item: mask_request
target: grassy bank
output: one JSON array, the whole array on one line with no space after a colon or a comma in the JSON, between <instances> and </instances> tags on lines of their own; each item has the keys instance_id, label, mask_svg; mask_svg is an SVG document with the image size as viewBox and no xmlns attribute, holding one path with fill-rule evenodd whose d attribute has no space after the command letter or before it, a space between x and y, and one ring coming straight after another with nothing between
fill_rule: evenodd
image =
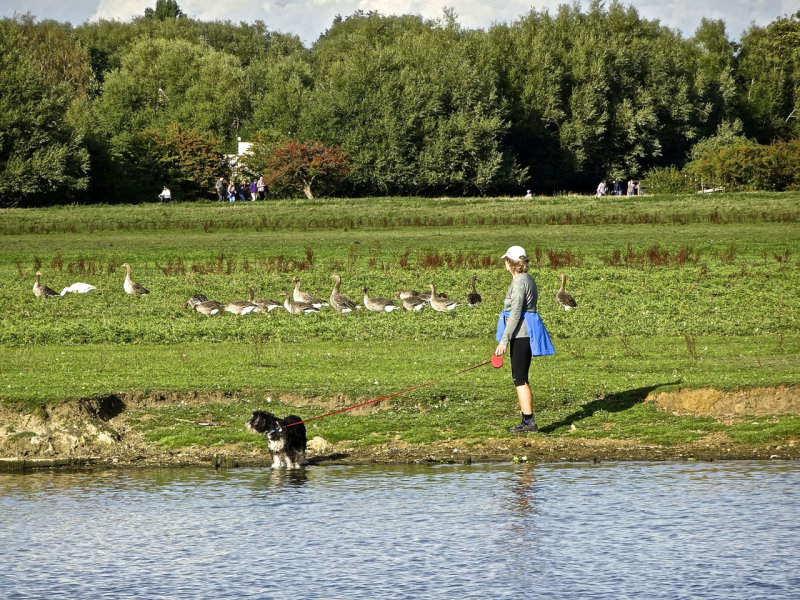
<instances>
[{"instance_id":1,"label":"grassy bank","mask_svg":"<svg viewBox=\"0 0 800 600\"><path fill-rule=\"evenodd\" d=\"M533 257L532 273L539 287L539 308L559 353L533 363L534 406L545 436L636 438L646 443L671 444L722 432L735 440L757 443L800 435L800 420L794 416L728 419L672 414L642 401L650 392L709 387L724 390L797 385L800 368L800 270L798 266L800 193L619 199L377 199L214 205L87 207L0 211L0 294L0 403L23 408L121 392L222 393L237 401L142 408L132 419L151 442L168 447L254 442L240 424L255 407L310 416L428 382L433 385L384 401L367 414L345 413L313 422L311 433L365 445L399 439L415 443L505 436L518 411L507 369L484 367L453 378L451 374L486 360L494 347L494 327L509 280L498 259L508 245L522 243ZM316 315L293 316L280 309L270 314L208 319L181 306L196 291L223 302L246 297L248 287L277 300L280 290L291 291L291 276L300 276L303 288L327 298L332 271L343 274L342 292L360 300L362 284L373 294L391 296L399 288L425 289L431 283L457 300L464 300L473 272L484 300L476 309L463 306L452 313L335 314L330 308ZM97 286L98 292L40 301L30 291L38 268L43 282L58 291L78 280ZM123 262L132 264L134 278L152 291L148 297L134 298L122 292ZM553 300L562 270L580 308L561 312ZM197 426L212 419L215 427Z\"/></svg>"}]
</instances>

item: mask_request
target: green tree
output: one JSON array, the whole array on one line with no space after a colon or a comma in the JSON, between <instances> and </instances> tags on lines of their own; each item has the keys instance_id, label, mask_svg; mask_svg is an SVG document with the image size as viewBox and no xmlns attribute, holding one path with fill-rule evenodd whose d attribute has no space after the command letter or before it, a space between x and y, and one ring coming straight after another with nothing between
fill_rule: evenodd
<instances>
[{"instance_id":1,"label":"green tree","mask_svg":"<svg viewBox=\"0 0 800 600\"><path fill-rule=\"evenodd\" d=\"M96 114L100 129L112 137L122 132L133 133L177 122L189 128L212 133L220 139L232 142L249 111L248 103L243 92L243 71L235 58L212 50L205 46L182 41L144 38L133 46L125 57L121 68L107 75L103 88L103 93L96 106Z\"/></svg>"},{"instance_id":2,"label":"green tree","mask_svg":"<svg viewBox=\"0 0 800 600\"><path fill-rule=\"evenodd\" d=\"M175 19L185 17L176 0L157 0L154 8L146 8L144 13L145 17L162 21L169 19Z\"/></svg>"},{"instance_id":3,"label":"green tree","mask_svg":"<svg viewBox=\"0 0 800 600\"><path fill-rule=\"evenodd\" d=\"M74 126L74 116L79 107L76 103L89 80L77 80L88 72L88 63L84 63L85 71L76 66L74 71L48 57L42 46L60 47L78 57L82 54L67 38L51 28L45 32L28 23L5 19L0 22L0 85L3 90L0 96L0 200L5 204L39 204L78 199L89 183L89 158L81 132Z\"/></svg>"},{"instance_id":4,"label":"green tree","mask_svg":"<svg viewBox=\"0 0 800 600\"><path fill-rule=\"evenodd\" d=\"M754 27L743 37L738 61L737 74L740 83L739 114L744 123L746 133L757 138L762 143L778 139L787 139L800 136L800 20L796 14L789 17L778 19L765 28Z\"/></svg>"},{"instance_id":5,"label":"green tree","mask_svg":"<svg viewBox=\"0 0 800 600\"><path fill-rule=\"evenodd\" d=\"M313 199L312 186L321 181L330 182L348 172L348 155L337 146L328 146L318 141L311 141L300 143L294 140L289 140L283 143L262 148L256 147L253 156L249 161L248 166L253 172L262 172L267 185L297 189L301 189L308 199ZM264 161L261 165L257 164L259 157Z\"/></svg>"},{"instance_id":6,"label":"green tree","mask_svg":"<svg viewBox=\"0 0 800 600\"><path fill-rule=\"evenodd\" d=\"M505 182L519 176L512 158L503 153L502 140L507 128L503 102L496 93L494 74L475 58L481 47L461 31L450 14L438 23L427 22L417 17L382 17L376 14L358 14L338 22L313 46L314 86L300 125L302 135L338 143L350 154L353 168L348 180L355 193L474 193Z\"/></svg>"}]
</instances>

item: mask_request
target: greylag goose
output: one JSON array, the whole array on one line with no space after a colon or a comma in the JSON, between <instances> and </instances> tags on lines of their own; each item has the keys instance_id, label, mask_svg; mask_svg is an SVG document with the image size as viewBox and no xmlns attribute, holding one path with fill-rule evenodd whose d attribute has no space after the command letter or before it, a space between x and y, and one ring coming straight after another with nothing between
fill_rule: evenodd
<instances>
[{"instance_id":1,"label":"greylag goose","mask_svg":"<svg viewBox=\"0 0 800 600\"><path fill-rule=\"evenodd\" d=\"M254 311L257 307L257 305L246 300L237 300L230 302L224 306L224 311L237 315L244 315Z\"/></svg>"},{"instance_id":2,"label":"greylag goose","mask_svg":"<svg viewBox=\"0 0 800 600\"><path fill-rule=\"evenodd\" d=\"M335 273L330 276L330 278L336 280L330 296L330 304L338 313L348 313L355 309L356 305L346 296L340 293L341 276Z\"/></svg>"},{"instance_id":3,"label":"greylag goose","mask_svg":"<svg viewBox=\"0 0 800 600\"><path fill-rule=\"evenodd\" d=\"M280 295L285 297L284 306L289 313L294 314L298 314L319 312L320 309L309 303L289 299L289 294L283 290Z\"/></svg>"},{"instance_id":4,"label":"greylag goose","mask_svg":"<svg viewBox=\"0 0 800 600\"><path fill-rule=\"evenodd\" d=\"M69 293L87 293L93 290L97 290L96 286L81 282L76 282L67 287L63 288L59 295L63 296Z\"/></svg>"},{"instance_id":5,"label":"greylag goose","mask_svg":"<svg viewBox=\"0 0 800 600\"><path fill-rule=\"evenodd\" d=\"M191 307L194 308L200 303L208 301L208 299L204 294L197 293L192 296L185 301L183 308Z\"/></svg>"},{"instance_id":6,"label":"greylag goose","mask_svg":"<svg viewBox=\"0 0 800 600\"><path fill-rule=\"evenodd\" d=\"M249 301L257 306L256 307L255 312L268 312L283 305L279 302L269 298L254 298L254 290L252 287L248 289L249 295Z\"/></svg>"},{"instance_id":7,"label":"greylag goose","mask_svg":"<svg viewBox=\"0 0 800 600\"><path fill-rule=\"evenodd\" d=\"M403 308L408 311L419 311L429 304L427 301L422 298L419 294L415 295L410 295L406 294L404 298L401 291L398 296L402 302Z\"/></svg>"},{"instance_id":8,"label":"greylag goose","mask_svg":"<svg viewBox=\"0 0 800 600\"><path fill-rule=\"evenodd\" d=\"M194 310L209 317L213 317L221 315L225 308L223 304L215 301L207 300L193 305Z\"/></svg>"},{"instance_id":9,"label":"greylag goose","mask_svg":"<svg viewBox=\"0 0 800 600\"><path fill-rule=\"evenodd\" d=\"M318 297L306 292L300 291L300 281L298 277L293 277L292 281L296 283L293 295L294 301L307 303L312 305L316 308L320 308L323 306L328 306L328 303Z\"/></svg>"},{"instance_id":10,"label":"greylag goose","mask_svg":"<svg viewBox=\"0 0 800 600\"><path fill-rule=\"evenodd\" d=\"M420 293L415 290L399 290L396 295L399 299L403 300L416 297L421 297Z\"/></svg>"},{"instance_id":11,"label":"greylag goose","mask_svg":"<svg viewBox=\"0 0 800 600\"><path fill-rule=\"evenodd\" d=\"M467 302L468 306L473 307L478 305L482 300L481 295L477 292L476 287L476 275L471 276L471 282L472 288L471 292L467 296Z\"/></svg>"},{"instance_id":12,"label":"greylag goose","mask_svg":"<svg viewBox=\"0 0 800 600\"><path fill-rule=\"evenodd\" d=\"M390 299L379 297L369 297L367 289L365 285L362 289L364 296L364 306L369 310L376 312L389 312L401 308L394 304L394 301Z\"/></svg>"},{"instance_id":13,"label":"greylag goose","mask_svg":"<svg viewBox=\"0 0 800 600\"><path fill-rule=\"evenodd\" d=\"M40 283L41 272L37 270L36 273L36 281L33 286L33 292L36 297L45 298L55 297L59 297L60 295L52 289L47 286Z\"/></svg>"},{"instance_id":14,"label":"greylag goose","mask_svg":"<svg viewBox=\"0 0 800 600\"><path fill-rule=\"evenodd\" d=\"M131 276L131 266L127 263L123 263L120 267L126 267L126 277L123 286L126 293L133 295L146 295L150 293L149 291L137 282L132 281Z\"/></svg>"},{"instance_id":15,"label":"greylag goose","mask_svg":"<svg viewBox=\"0 0 800 600\"><path fill-rule=\"evenodd\" d=\"M577 303L571 295L565 291L566 276L563 272L559 276L561 279L561 286L556 295L556 300L558 304L566 310L568 310L577 307Z\"/></svg>"},{"instance_id":16,"label":"greylag goose","mask_svg":"<svg viewBox=\"0 0 800 600\"><path fill-rule=\"evenodd\" d=\"M461 305L443 295L437 295L435 289L434 284L430 284L431 291L430 296L430 304L433 309L439 312L447 312L453 310Z\"/></svg>"}]
</instances>

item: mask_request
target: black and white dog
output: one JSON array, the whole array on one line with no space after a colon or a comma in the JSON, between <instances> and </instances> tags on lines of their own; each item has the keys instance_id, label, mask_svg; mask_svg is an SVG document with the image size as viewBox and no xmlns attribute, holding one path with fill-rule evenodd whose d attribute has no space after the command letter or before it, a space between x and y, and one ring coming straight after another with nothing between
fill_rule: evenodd
<instances>
[{"instance_id":1,"label":"black and white dog","mask_svg":"<svg viewBox=\"0 0 800 600\"><path fill-rule=\"evenodd\" d=\"M255 433L264 434L273 458L272 468L298 468L305 464L306 438L306 429L301 418L295 415L290 415L282 419L266 411L256 410L246 424L246 428ZM300 423L295 426L291 423Z\"/></svg>"}]
</instances>

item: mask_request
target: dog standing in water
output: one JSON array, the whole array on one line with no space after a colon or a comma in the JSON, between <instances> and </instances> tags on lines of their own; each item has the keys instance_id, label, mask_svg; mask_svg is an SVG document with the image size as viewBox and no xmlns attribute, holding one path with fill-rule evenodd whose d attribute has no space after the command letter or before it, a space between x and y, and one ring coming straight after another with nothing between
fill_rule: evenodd
<instances>
[{"instance_id":1,"label":"dog standing in water","mask_svg":"<svg viewBox=\"0 0 800 600\"><path fill-rule=\"evenodd\" d=\"M252 432L265 435L273 460L272 468L285 468L294 469L303 466L306 462L305 458L306 444L306 430L301 418L295 415L289 415L284 418L279 418L269 412L257 410L246 423L246 428ZM297 425L290 425L293 423L300 423Z\"/></svg>"}]
</instances>

